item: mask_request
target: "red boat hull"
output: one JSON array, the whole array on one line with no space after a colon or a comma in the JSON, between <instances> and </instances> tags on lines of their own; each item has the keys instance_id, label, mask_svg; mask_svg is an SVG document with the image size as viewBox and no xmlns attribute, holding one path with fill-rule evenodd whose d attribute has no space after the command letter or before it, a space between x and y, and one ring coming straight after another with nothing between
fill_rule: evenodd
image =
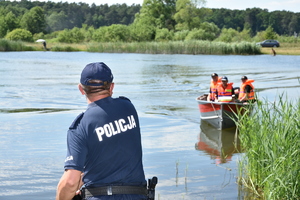
<instances>
[{"instance_id":1,"label":"red boat hull","mask_svg":"<svg viewBox=\"0 0 300 200\"><path fill-rule=\"evenodd\" d=\"M197 98L198 105L200 112L200 116L202 120L206 121L215 127L219 129L223 129L232 127L236 126L236 124L237 114L238 114L245 111L243 108L247 106L247 105L240 103L231 102L227 103L219 102L211 102Z\"/></svg>"}]
</instances>

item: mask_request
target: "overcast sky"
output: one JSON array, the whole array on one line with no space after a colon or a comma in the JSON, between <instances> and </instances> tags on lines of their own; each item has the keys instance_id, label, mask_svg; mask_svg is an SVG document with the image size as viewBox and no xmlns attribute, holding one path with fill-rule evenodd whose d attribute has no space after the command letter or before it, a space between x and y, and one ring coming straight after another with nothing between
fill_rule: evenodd
<instances>
[{"instance_id":1,"label":"overcast sky","mask_svg":"<svg viewBox=\"0 0 300 200\"><path fill-rule=\"evenodd\" d=\"M206 6L204 7L213 8L222 8L235 9L244 10L247 8L251 8L256 7L264 9L268 9L270 11L279 10L283 10L295 12L300 12L300 0L207 0ZM127 5L138 4L142 5L143 1L144 0L50 0L53 2L66 2L66 1L70 3L75 2L84 2L88 4L90 4L95 3L96 5L105 4L121 4L126 3ZM41 1L48 1L46 0L38 0Z\"/></svg>"}]
</instances>

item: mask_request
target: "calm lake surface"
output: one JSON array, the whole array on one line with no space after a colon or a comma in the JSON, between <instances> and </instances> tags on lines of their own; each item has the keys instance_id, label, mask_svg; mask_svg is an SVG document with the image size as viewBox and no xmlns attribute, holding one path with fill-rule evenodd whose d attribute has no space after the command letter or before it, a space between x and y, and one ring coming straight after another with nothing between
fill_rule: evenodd
<instances>
[{"instance_id":1,"label":"calm lake surface","mask_svg":"<svg viewBox=\"0 0 300 200\"><path fill-rule=\"evenodd\" d=\"M144 167L147 179L157 175L159 181L156 191L156 199L212 200L217 199L243 199L243 195L236 183L238 172L237 164L242 155L234 149L233 141L239 141L234 137L235 130L217 131L205 123L201 124L196 97L209 91L210 74L216 72L221 76L226 75L230 82L234 82L234 86L240 86L240 76L245 75L255 80L254 85L260 98L273 102L279 99L280 94L287 95L291 99L298 99L300 95L300 56L272 56L268 55L250 56L179 55L116 54L77 52L0 52L0 123L0 200L54 200L57 184L63 172L63 168L66 151L66 131L76 116L87 108L85 97L80 94L77 88L81 71L85 65L91 62L104 61L113 71L115 84L114 97L125 96L132 100L138 111L141 123Z\"/></svg>"}]
</instances>

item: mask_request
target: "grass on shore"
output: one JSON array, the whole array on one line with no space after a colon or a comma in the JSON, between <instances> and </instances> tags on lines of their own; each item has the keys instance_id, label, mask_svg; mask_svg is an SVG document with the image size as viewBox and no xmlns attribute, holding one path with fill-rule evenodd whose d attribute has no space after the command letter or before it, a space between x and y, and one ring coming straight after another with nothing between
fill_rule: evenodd
<instances>
[{"instance_id":1,"label":"grass on shore","mask_svg":"<svg viewBox=\"0 0 300 200\"><path fill-rule=\"evenodd\" d=\"M0 39L0 52L3 51L34 51L35 49L34 47L27 45L23 42L19 41L12 41L4 39Z\"/></svg>"},{"instance_id":2,"label":"grass on shore","mask_svg":"<svg viewBox=\"0 0 300 200\"><path fill-rule=\"evenodd\" d=\"M205 41L175 41L171 42L141 42L125 43L121 42L109 43L87 43L75 44L53 43L48 42L47 47L51 51L82 51L95 52L118 53L135 53L158 54L190 54L195 55L199 54L230 55L252 55L261 54L260 49L253 43L246 42L236 43L213 42ZM40 51L44 50L41 43L24 43L20 42L19 45L31 47L33 51ZM0 45L0 51L11 51L11 48L7 49L4 45L2 49ZM1 41L5 41L5 43L9 43L12 41L4 40L0 40ZM15 48L15 51L19 51L23 48Z\"/></svg>"},{"instance_id":3,"label":"grass on shore","mask_svg":"<svg viewBox=\"0 0 300 200\"><path fill-rule=\"evenodd\" d=\"M292 43L294 44L288 43L281 43L281 46L278 48L273 48L275 50L277 55L300 55L300 43ZM263 47L265 48L261 48L262 55L263 54L273 54L271 50L272 48Z\"/></svg>"},{"instance_id":4,"label":"grass on shore","mask_svg":"<svg viewBox=\"0 0 300 200\"><path fill-rule=\"evenodd\" d=\"M159 54L189 54L196 55L201 54L212 55L210 54L219 55L252 55L261 54L260 49L253 43L246 42L236 43L213 42L205 41L174 41L170 42L147 42L119 43L101 43L93 44L89 45L88 51L93 52L98 52L121 53L136 53Z\"/></svg>"},{"instance_id":5,"label":"grass on shore","mask_svg":"<svg viewBox=\"0 0 300 200\"><path fill-rule=\"evenodd\" d=\"M100 52L113 53L138 53L161 54L199 54L230 55L228 54L242 55L273 54L271 48L262 48L252 43L246 42L232 43L201 41L184 41L162 42L141 42L125 43L121 42L111 43L96 43L96 42L72 44L52 42L50 41L46 43L50 51L64 51L68 52L75 51ZM11 41L3 39L0 39L0 51L44 51L43 45L40 43L32 43L17 41ZM281 43L281 47L274 49L278 55L300 55L300 43Z\"/></svg>"},{"instance_id":6,"label":"grass on shore","mask_svg":"<svg viewBox=\"0 0 300 200\"><path fill-rule=\"evenodd\" d=\"M263 103L259 102L252 115L246 115L240 116L238 128L240 132L240 136L241 144L245 151L245 155L240 162L239 171L240 171L239 182L254 193L261 199L287 199L300 199L300 139L300 101L298 98L297 102L291 102L283 101L281 96L279 102L273 104Z\"/></svg>"}]
</instances>

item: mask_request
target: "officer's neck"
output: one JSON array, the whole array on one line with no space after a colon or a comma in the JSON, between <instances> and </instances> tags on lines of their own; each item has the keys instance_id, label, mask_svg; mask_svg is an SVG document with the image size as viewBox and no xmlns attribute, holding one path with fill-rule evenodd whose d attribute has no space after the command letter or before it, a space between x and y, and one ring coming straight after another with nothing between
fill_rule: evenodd
<instances>
[{"instance_id":1,"label":"officer's neck","mask_svg":"<svg viewBox=\"0 0 300 200\"><path fill-rule=\"evenodd\" d=\"M100 95L88 97L86 99L88 104L89 104L96 101L106 98L110 96L112 96L107 94L105 95Z\"/></svg>"}]
</instances>

